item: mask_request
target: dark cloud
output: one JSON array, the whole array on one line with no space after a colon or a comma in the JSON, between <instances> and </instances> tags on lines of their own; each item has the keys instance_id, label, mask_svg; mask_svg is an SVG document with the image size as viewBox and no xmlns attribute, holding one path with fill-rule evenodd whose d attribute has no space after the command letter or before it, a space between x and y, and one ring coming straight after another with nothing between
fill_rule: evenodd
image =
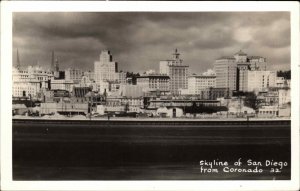
<instances>
[{"instance_id":1,"label":"dark cloud","mask_svg":"<svg viewBox=\"0 0 300 191\"><path fill-rule=\"evenodd\" d=\"M261 55L271 61L269 69L290 68L290 21L288 12L218 12L149 12L145 13L137 12L121 12L109 13L13 13L13 45L14 55L18 47L22 64L31 65L37 63L48 67L51 59L51 53L53 49L60 60L61 68L76 67L87 70L93 68L94 61L99 59L100 50L107 49L112 51L114 59L119 62L120 69L127 71L143 71L151 68L158 69L159 60L170 58L172 52L176 47L180 50L185 63L189 64L194 73L200 73L212 67L215 59L224 55L231 55L241 49L252 55ZM17 61L14 56L14 63ZM274 52L279 53L274 56Z\"/></svg>"}]
</instances>

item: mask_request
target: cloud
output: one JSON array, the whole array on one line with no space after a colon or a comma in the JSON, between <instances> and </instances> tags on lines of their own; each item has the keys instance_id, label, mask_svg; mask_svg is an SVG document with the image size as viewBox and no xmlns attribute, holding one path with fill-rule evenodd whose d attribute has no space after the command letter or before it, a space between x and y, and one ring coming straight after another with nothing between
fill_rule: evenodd
<instances>
[{"instance_id":1,"label":"cloud","mask_svg":"<svg viewBox=\"0 0 300 191\"><path fill-rule=\"evenodd\" d=\"M151 68L158 69L159 60L169 59L174 49L178 48L185 63L196 73L201 73L209 68L213 68L213 63L216 58L226 55L231 55L241 49L252 55L258 54L267 58L272 64L271 68L290 68L290 20L287 12L212 12L149 12L145 13L139 12L107 13L13 13L13 50L15 54L18 47L22 64L27 65L38 62L43 66L49 67L52 49L60 59L61 68L78 67L84 70L92 70L94 61L99 59L100 50L109 49L113 54L114 60L118 61L120 69L127 71L143 71ZM17 59L14 55L14 64Z\"/></svg>"}]
</instances>

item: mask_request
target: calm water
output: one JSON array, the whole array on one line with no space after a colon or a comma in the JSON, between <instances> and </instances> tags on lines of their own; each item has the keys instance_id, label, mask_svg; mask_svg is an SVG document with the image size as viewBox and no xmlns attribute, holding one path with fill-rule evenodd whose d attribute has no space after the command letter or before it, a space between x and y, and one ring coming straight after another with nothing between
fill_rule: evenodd
<instances>
[{"instance_id":1,"label":"calm water","mask_svg":"<svg viewBox=\"0 0 300 191\"><path fill-rule=\"evenodd\" d=\"M261 179L265 180L280 179L290 179L290 122L263 122L246 124L245 122L218 123L200 122L122 122L75 122L71 123L62 121L43 123L36 121L13 121L13 180L244 180ZM231 164L239 158L242 158L243 163L248 159L259 161L271 160L278 161L287 161L289 165L283 169L281 173L274 174L267 171L259 175L250 173L226 173L222 172L205 174L200 173L199 161L216 159L229 162Z\"/></svg>"}]
</instances>

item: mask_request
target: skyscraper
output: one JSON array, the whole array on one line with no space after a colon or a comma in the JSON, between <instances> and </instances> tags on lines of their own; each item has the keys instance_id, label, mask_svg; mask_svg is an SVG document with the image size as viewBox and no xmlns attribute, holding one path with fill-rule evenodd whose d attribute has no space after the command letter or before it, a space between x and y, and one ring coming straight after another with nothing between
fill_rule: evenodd
<instances>
[{"instance_id":1,"label":"skyscraper","mask_svg":"<svg viewBox=\"0 0 300 191\"><path fill-rule=\"evenodd\" d=\"M94 66L95 77L95 81L100 87L101 89L101 84L108 81L114 81L118 80L117 77L118 67L118 63L113 61L110 51L105 50L101 52L99 61L95 61Z\"/></svg>"},{"instance_id":2,"label":"skyscraper","mask_svg":"<svg viewBox=\"0 0 300 191\"><path fill-rule=\"evenodd\" d=\"M266 71L266 59L260 56L249 56L241 50L232 56L224 56L216 60L214 64L214 68L216 75L216 88L227 88L231 91L249 91L248 84L249 83L248 79L248 71Z\"/></svg>"},{"instance_id":3,"label":"skyscraper","mask_svg":"<svg viewBox=\"0 0 300 191\"><path fill-rule=\"evenodd\" d=\"M175 51L173 54L173 58L170 60L164 60L160 61L160 73L169 75L170 79L170 92L174 94L179 94L179 89L187 89L188 87L188 83L189 67L188 65L184 65L182 59L180 59L180 54L176 48Z\"/></svg>"}]
</instances>

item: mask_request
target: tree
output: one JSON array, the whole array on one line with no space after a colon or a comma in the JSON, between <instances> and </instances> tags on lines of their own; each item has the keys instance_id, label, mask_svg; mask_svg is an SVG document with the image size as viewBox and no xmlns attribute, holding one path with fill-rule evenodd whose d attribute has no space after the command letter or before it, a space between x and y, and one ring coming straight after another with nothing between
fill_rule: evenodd
<instances>
[{"instance_id":1,"label":"tree","mask_svg":"<svg viewBox=\"0 0 300 191\"><path fill-rule=\"evenodd\" d=\"M245 94L244 105L253 109L256 111L258 109L261 102L262 101L258 99L257 95L253 92L248 92L246 93Z\"/></svg>"},{"instance_id":2,"label":"tree","mask_svg":"<svg viewBox=\"0 0 300 191\"><path fill-rule=\"evenodd\" d=\"M291 70L285 71L280 71L282 70L278 71L277 72L277 77L284 77L286 79L291 79Z\"/></svg>"},{"instance_id":3,"label":"tree","mask_svg":"<svg viewBox=\"0 0 300 191\"><path fill-rule=\"evenodd\" d=\"M124 109L126 113L129 111L129 104L128 101L125 105L125 108Z\"/></svg>"}]
</instances>

